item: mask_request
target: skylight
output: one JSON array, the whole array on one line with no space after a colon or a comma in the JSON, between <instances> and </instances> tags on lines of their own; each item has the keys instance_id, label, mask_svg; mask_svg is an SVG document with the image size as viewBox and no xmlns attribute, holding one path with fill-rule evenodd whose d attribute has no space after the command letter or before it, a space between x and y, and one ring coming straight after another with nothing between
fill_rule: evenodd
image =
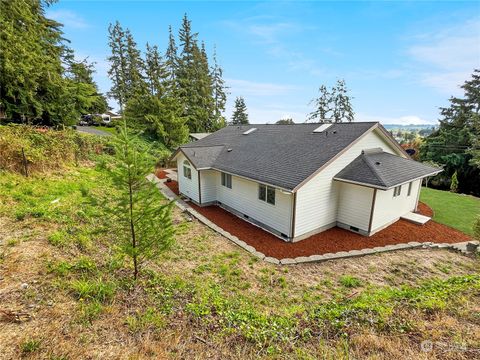
<instances>
[{"instance_id":1,"label":"skylight","mask_svg":"<svg viewBox=\"0 0 480 360\"><path fill-rule=\"evenodd\" d=\"M249 129L243 133L243 135L247 135L257 130L257 128L251 128Z\"/></svg>"},{"instance_id":2,"label":"skylight","mask_svg":"<svg viewBox=\"0 0 480 360\"><path fill-rule=\"evenodd\" d=\"M328 123L327 124L323 124L314 130L313 132L316 133L322 132L326 130L331 126L334 124Z\"/></svg>"}]
</instances>

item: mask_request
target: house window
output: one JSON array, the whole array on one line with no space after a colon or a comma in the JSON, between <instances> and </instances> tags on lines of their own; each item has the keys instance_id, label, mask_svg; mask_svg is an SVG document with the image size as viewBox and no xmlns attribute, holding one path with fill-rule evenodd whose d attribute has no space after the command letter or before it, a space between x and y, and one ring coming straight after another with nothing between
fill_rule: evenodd
<instances>
[{"instance_id":1,"label":"house window","mask_svg":"<svg viewBox=\"0 0 480 360\"><path fill-rule=\"evenodd\" d=\"M410 196L411 194L412 186L413 182L410 182L408 188L407 196Z\"/></svg>"},{"instance_id":2,"label":"house window","mask_svg":"<svg viewBox=\"0 0 480 360\"><path fill-rule=\"evenodd\" d=\"M232 187L232 176L229 174L223 173L222 171L221 176L221 181L222 185L226 187L231 189Z\"/></svg>"},{"instance_id":3,"label":"house window","mask_svg":"<svg viewBox=\"0 0 480 360\"><path fill-rule=\"evenodd\" d=\"M186 178L191 179L192 177L191 169L189 161L185 160L183 163L183 176Z\"/></svg>"},{"instance_id":4,"label":"house window","mask_svg":"<svg viewBox=\"0 0 480 360\"><path fill-rule=\"evenodd\" d=\"M261 184L259 184L259 191L258 196L259 200L265 201L270 204L275 205L275 188Z\"/></svg>"},{"instance_id":5,"label":"house window","mask_svg":"<svg viewBox=\"0 0 480 360\"><path fill-rule=\"evenodd\" d=\"M402 186L401 185L394 188L394 195L392 196L396 197L400 195L401 194L401 190Z\"/></svg>"}]
</instances>

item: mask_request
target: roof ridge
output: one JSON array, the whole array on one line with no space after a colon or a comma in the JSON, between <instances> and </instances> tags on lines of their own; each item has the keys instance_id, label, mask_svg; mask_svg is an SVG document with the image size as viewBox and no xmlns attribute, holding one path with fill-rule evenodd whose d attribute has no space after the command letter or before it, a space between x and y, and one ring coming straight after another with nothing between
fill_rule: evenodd
<instances>
[{"instance_id":1,"label":"roof ridge","mask_svg":"<svg viewBox=\"0 0 480 360\"><path fill-rule=\"evenodd\" d=\"M361 155L364 161L377 178L380 180L383 185L383 186L387 186L386 182L382 175L378 172L371 160L370 160L367 155L369 154L362 153ZM383 150L382 153L385 153Z\"/></svg>"}]
</instances>

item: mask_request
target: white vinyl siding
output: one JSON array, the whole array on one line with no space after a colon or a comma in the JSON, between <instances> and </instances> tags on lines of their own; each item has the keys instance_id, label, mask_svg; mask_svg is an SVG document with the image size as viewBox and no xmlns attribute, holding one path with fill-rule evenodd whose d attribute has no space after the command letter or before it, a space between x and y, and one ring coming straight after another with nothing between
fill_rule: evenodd
<instances>
[{"instance_id":1,"label":"white vinyl siding","mask_svg":"<svg viewBox=\"0 0 480 360\"><path fill-rule=\"evenodd\" d=\"M220 173L214 170L200 170L200 175L201 197L202 203L206 203L213 202L217 200L217 189L219 182L219 175Z\"/></svg>"},{"instance_id":2,"label":"white vinyl siding","mask_svg":"<svg viewBox=\"0 0 480 360\"><path fill-rule=\"evenodd\" d=\"M374 190L363 186L345 183L339 184L340 189L338 205L337 221L346 225L355 227L366 232L368 232L372 202Z\"/></svg>"},{"instance_id":3,"label":"white vinyl siding","mask_svg":"<svg viewBox=\"0 0 480 360\"><path fill-rule=\"evenodd\" d=\"M191 179L186 178L183 174L184 161L187 160L183 153L180 153L177 158L177 171L179 187L179 192L190 198L198 203L199 201L199 184L198 171L190 164L191 174Z\"/></svg>"},{"instance_id":4,"label":"white vinyl siding","mask_svg":"<svg viewBox=\"0 0 480 360\"><path fill-rule=\"evenodd\" d=\"M292 219L292 209L293 195L284 193L277 189L276 192L275 205L272 205L258 198L259 184L255 182L232 175L232 189L221 186L217 186L217 200L239 212L248 216L252 219L264 224L275 230L288 236L290 236L291 223Z\"/></svg>"},{"instance_id":5,"label":"white vinyl siding","mask_svg":"<svg viewBox=\"0 0 480 360\"><path fill-rule=\"evenodd\" d=\"M363 137L354 145L301 187L297 193L295 237L311 232L323 227L336 224L340 183L333 180L333 177L353 160L360 155L362 150L381 147L383 151L398 155L404 156L400 151L388 143L383 138L384 135L379 133L379 130L374 130Z\"/></svg>"},{"instance_id":6,"label":"white vinyl siding","mask_svg":"<svg viewBox=\"0 0 480 360\"><path fill-rule=\"evenodd\" d=\"M421 180L413 181L411 194L409 197L407 191L401 191L400 195L393 197L394 189L386 190L388 191L379 190L378 189L375 204L372 226L372 232L375 232L381 229L399 219L402 215L415 210L416 202Z\"/></svg>"}]
</instances>

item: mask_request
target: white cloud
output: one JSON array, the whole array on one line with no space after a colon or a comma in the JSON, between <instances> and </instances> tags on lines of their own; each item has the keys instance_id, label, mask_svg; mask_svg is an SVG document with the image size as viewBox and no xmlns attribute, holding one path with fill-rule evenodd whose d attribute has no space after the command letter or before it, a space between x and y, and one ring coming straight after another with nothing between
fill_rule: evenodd
<instances>
[{"instance_id":1,"label":"white cloud","mask_svg":"<svg viewBox=\"0 0 480 360\"><path fill-rule=\"evenodd\" d=\"M433 124L437 124L437 120L425 119L415 115L409 115L397 117L372 116L365 114L356 114L355 121L377 121L383 124L388 124L411 125Z\"/></svg>"},{"instance_id":2,"label":"white cloud","mask_svg":"<svg viewBox=\"0 0 480 360\"><path fill-rule=\"evenodd\" d=\"M287 38L293 34L297 34L307 31L314 31L314 27L289 21L277 21L272 17L254 17L244 19L240 21L227 21L223 22L224 25L236 31L247 35L251 37L253 42L264 46L265 52L277 58L286 60L286 69L293 71L299 71L306 72L313 76L324 76L326 72L323 68L319 66L316 60L302 52L294 50L294 45L288 43ZM331 48L327 48L323 50L327 55L337 57L342 55Z\"/></svg>"},{"instance_id":3,"label":"white cloud","mask_svg":"<svg viewBox=\"0 0 480 360\"><path fill-rule=\"evenodd\" d=\"M298 89L298 87L291 85L276 84L272 83L255 82L246 80L234 79L225 79L227 86L229 86L232 93L237 94L243 96L272 96L277 95L286 94L294 90Z\"/></svg>"},{"instance_id":4,"label":"white cloud","mask_svg":"<svg viewBox=\"0 0 480 360\"><path fill-rule=\"evenodd\" d=\"M463 82L469 78L474 69L480 67L480 19L476 18L465 22L457 26L445 28L440 31L433 33L429 33L414 37L415 40L420 42L411 46L406 52L417 62L424 65L428 68L420 72L419 80L423 84L444 93L452 94Z\"/></svg>"},{"instance_id":5,"label":"white cloud","mask_svg":"<svg viewBox=\"0 0 480 360\"><path fill-rule=\"evenodd\" d=\"M82 29L90 27L87 21L80 16L74 12L69 10L48 10L46 14L47 17L52 19L60 23L64 24L65 27L69 27L78 29Z\"/></svg>"}]
</instances>

